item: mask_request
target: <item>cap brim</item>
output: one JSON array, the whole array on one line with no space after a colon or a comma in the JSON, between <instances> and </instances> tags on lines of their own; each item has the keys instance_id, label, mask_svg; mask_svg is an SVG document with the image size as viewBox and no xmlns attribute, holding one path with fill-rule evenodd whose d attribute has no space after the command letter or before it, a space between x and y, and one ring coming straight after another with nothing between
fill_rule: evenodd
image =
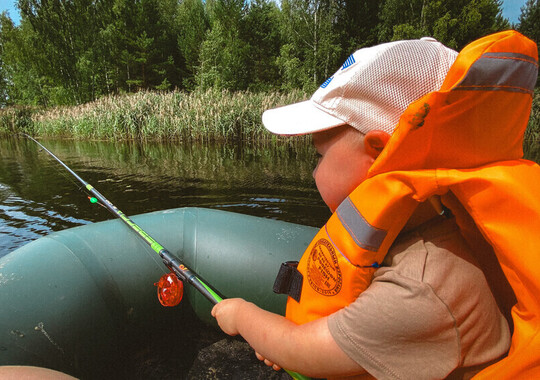
<instances>
[{"instance_id":1,"label":"cap brim","mask_svg":"<svg viewBox=\"0 0 540 380\"><path fill-rule=\"evenodd\" d=\"M309 100L265 111L262 116L262 121L265 127L272 133L282 135L301 135L308 134L325 130L342 125L347 123L323 111L317 107L313 101Z\"/></svg>"}]
</instances>

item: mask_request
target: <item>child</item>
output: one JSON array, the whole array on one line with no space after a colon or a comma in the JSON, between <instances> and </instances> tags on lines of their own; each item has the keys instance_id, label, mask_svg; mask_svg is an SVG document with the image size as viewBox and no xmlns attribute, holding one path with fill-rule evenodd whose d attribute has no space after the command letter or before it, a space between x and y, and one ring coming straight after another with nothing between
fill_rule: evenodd
<instances>
[{"instance_id":1,"label":"child","mask_svg":"<svg viewBox=\"0 0 540 380\"><path fill-rule=\"evenodd\" d=\"M46 368L29 366L0 366L0 379L5 380L18 380L22 379L27 380L76 380L76 378L60 372Z\"/></svg>"},{"instance_id":2,"label":"child","mask_svg":"<svg viewBox=\"0 0 540 380\"><path fill-rule=\"evenodd\" d=\"M263 123L271 132L286 135L312 134L319 161L313 175L322 198L334 214L309 247L299 265L301 289L290 289L286 317L267 312L242 299L228 299L216 305L212 312L222 330L231 335L241 334L255 350L258 358L276 369L281 367L314 377L335 377L370 374L378 378L428 378L463 377L465 373L474 373L505 356L510 345L510 330L476 258L480 253L471 250L450 212L433 195L425 202L419 194L412 203L408 193L423 179L421 171L408 183L407 173L392 171L388 177L383 169L392 156L411 157L412 164L398 161L395 165L423 167L413 159L432 146L411 147L402 141L418 131L420 141L426 141L422 134L431 131L427 115L452 106L449 97L437 108L427 101L414 103L416 112L409 112L408 131L392 136L394 128L409 105L429 93L440 89L457 54L429 37L419 40L394 42L356 51L335 75L327 80L309 101L267 111L263 116ZM354 260L353 269L345 269L331 260L341 254L347 261L356 254L347 247L362 251L370 257L371 251L388 251L383 261L365 261L361 266ZM374 206L401 191L399 206L384 213ZM360 279L346 280L347 271L372 273L372 266L377 268L371 285L362 285L365 275ZM386 229L372 224L357 211L366 209L376 214L382 212L381 225L392 226ZM344 304L329 305L350 287L356 287ZM457 165L469 158L460 156L449 160ZM469 87L476 77L464 79L460 86ZM308 304L312 295L320 300L313 307ZM403 225L393 226L392 217L403 220ZM456 197L449 193L444 200L449 204ZM422 159L423 165L430 169L430 161ZM388 148L389 140L401 143ZM378 170L387 181L377 179ZM440 138L433 133L433 140Z\"/></svg>"}]
</instances>

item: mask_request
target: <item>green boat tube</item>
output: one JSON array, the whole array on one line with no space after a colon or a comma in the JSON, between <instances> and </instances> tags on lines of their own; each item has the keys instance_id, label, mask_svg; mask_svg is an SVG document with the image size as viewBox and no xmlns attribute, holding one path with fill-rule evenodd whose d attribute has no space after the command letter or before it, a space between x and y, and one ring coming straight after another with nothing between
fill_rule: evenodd
<instances>
[{"instance_id":1,"label":"green boat tube","mask_svg":"<svg viewBox=\"0 0 540 380\"><path fill-rule=\"evenodd\" d=\"M189 286L185 287L189 305L183 302L176 308L164 308L158 301L154 284L167 270L159 257L119 220L110 220L60 231L32 242L0 258L0 365L30 365L50 368L85 378L106 377L107 363L122 354L122 350L139 336L153 332L154 327L181 323L182 315L190 305L200 319L211 324L216 324L210 315L211 303ZM270 311L284 313L286 296L272 293L273 283L281 262L298 259L316 233L316 228L217 210L194 208L180 208L132 216L133 221L146 231L214 288L223 297L243 297Z\"/></svg>"}]
</instances>

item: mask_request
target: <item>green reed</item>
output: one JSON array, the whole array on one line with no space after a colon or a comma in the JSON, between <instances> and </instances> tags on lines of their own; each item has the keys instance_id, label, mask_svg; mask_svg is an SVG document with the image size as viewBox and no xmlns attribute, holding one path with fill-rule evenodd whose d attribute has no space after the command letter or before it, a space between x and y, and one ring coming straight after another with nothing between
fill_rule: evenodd
<instances>
[{"instance_id":1,"label":"green reed","mask_svg":"<svg viewBox=\"0 0 540 380\"><path fill-rule=\"evenodd\" d=\"M305 99L307 95L299 91L284 94L280 93L261 93L208 90L189 93L183 92L143 92L113 96L108 96L93 102L73 107L61 107L38 111L32 111L31 120L21 124L18 120L16 112L6 110L0 113L0 132L30 132L39 136L45 136L82 139L117 140L188 140L206 141L237 140L275 140L261 125L261 114L266 109L299 101Z\"/></svg>"},{"instance_id":2,"label":"green reed","mask_svg":"<svg viewBox=\"0 0 540 380\"><path fill-rule=\"evenodd\" d=\"M78 106L43 109L24 107L11 107L0 110L0 134L9 134L24 132L39 136L59 137L89 140L190 141L237 141L262 143L280 141L285 141L288 145L304 139L281 139L268 133L261 124L261 115L264 110L306 99L308 95L300 91L294 91L286 94L277 92L267 93L239 92L220 91L211 89L206 91L184 92L143 92L105 97L96 101ZM536 89L530 118L524 141L524 157L540 163L540 90Z\"/></svg>"}]
</instances>

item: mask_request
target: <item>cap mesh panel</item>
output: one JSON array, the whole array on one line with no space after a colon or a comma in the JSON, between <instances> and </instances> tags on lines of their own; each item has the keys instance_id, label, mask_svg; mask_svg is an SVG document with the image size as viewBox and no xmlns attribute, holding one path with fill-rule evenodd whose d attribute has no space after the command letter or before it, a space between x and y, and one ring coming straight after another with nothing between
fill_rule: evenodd
<instances>
[{"instance_id":1,"label":"cap mesh panel","mask_svg":"<svg viewBox=\"0 0 540 380\"><path fill-rule=\"evenodd\" d=\"M410 104L430 92L440 89L448 71L457 56L456 52L445 47L437 42L414 40L416 41L401 41L375 46L369 51L362 49L354 53L356 63L343 70L338 70L330 84L324 89L319 89L311 99L323 110L365 133L371 130L377 129L392 133L401 115Z\"/></svg>"}]
</instances>

